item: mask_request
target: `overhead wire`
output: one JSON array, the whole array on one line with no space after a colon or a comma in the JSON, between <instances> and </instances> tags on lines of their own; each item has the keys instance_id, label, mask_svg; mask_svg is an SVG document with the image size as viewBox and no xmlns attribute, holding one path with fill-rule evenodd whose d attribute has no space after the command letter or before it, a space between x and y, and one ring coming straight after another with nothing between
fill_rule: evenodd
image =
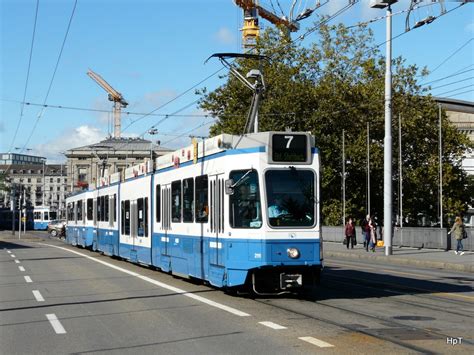
<instances>
[{"instance_id":1,"label":"overhead wire","mask_svg":"<svg viewBox=\"0 0 474 355\"><path fill-rule=\"evenodd\" d=\"M469 90L459 93L448 96L443 97L445 98L449 98L461 95L468 93L470 93L474 92L474 90L470 89L472 90Z\"/></svg>"},{"instance_id":2,"label":"overhead wire","mask_svg":"<svg viewBox=\"0 0 474 355\"><path fill-rule=\"evenodd\" d=\"M474 84L470 84L470 85L465 86L455 89L445 92L438 94L435 96L440 96L450 93L464 89L471 87L473 87L474 85Z\"/></svg>"},{"instance_id":3,"label":"overhead wire","mask_svg":"<svg viewBox=\"0 0 474 355\"><path fill-rule=\"evenodd\" d=\"M122 131L124 131L132 125L146 117L150 116L153 113L173 102L179 98L183 96L201 84L217 74L218 73L224 69L224 67L222 67L199 82L183 92L172 99L163 104L146 114L145 114L141 117L133 121L125 127Z\"/></svg>"},{"instance_id":4,"label":"overhead wire","mask_svg":"<svg viewBox=\"0 0 474 355\"><path fill-rule=\"evenodd\" d=\"M474 77L470 77L465 79L464 79L449 83L435 87L432 87L431 90L435 90L439 88L442 88L443 87L452 85L469 80L470 80L474 79Z\"/></svg>"},{"instance_id":5,"label":"overhead wire","mask_svg":"<svg viewBox=\"0 0 474 355\"><path fill-rule=\"evenodd\" d=\"M438 79L423 83L424 82L420 83L421 86L425 86L430 84L448 79L459 75L464 74L471 71L474 71L474 69L469 69L464 71L454 73L454 74L449 75Z\"/></svg>"},{"instance_id":6,"label":"overhead wire","mask_svg":"<svg viewBox=\"0 0 474 355\"><path fill-rule=\"evenodd\" d=\"M33 30L29 56L28 66L25 84L23 96L23 103L26 99L26 97L28 85L31 66L33 50L34 46L35 37L37 22L39 6L39 0L37 0L35 14ZM10 145L9 151L10 153L14 145L23 116L24 109L24 105L22 104L21 106L19 119Z\"/></svg>"},{"instance_id":7,"label":"overhead wire","mask_svg":"<svg viewBox=\"0 0 474 355\"><path fill-rule=\"evenodd\" d=\"M50 93L57 71L64 48L69 32L71 25L75 12L77 4L77 0L75 0L71 15L68 24L66 31L59 53L53 73L49 84L48 89L43 102L43 107L38 115L34 125L24 145L23 146L22 151L25 149L35 131L39 121L43 115L45 109L45 105Z\"/></svg>"},{"instance_id":8,"label":"overhead wire","mask_svg":"<svg viewBox=\"0 0 474 355\"><path fill-rule=\"evenodd\" d=\"M338 16L356 4L361 0L356 0L349 3L337 11L333 14L325 18L302 35L289 42L289 43L279 50L283 50L289 46L297 41L302 40L309 34L315 31L324 24L330 21ZM150 112L153 113L187 93L218 73L224 69L224 66L218 70L191 87L191 88L182 93L166 103L155 109ZM135 123L148 116L149 115L145 115L132 122L123 129L123 131ZM142 135L143 135L151 129L156 128L157 125L162 122L157 122L145 131Z\"/></svg>"},{"instance_id":9,"label":"overhead wire","mask_svg":"<svg viewBox=\"0 0 474 355\"><path fill-rule=\"evenodd\" d=\"M454 52L450 55L444 60L434 69L427 75L430 75L432 74L438 69L450 59L460 51L471 42L474 38L471 38L466 42Z\"/></svg>"}]
</instances>

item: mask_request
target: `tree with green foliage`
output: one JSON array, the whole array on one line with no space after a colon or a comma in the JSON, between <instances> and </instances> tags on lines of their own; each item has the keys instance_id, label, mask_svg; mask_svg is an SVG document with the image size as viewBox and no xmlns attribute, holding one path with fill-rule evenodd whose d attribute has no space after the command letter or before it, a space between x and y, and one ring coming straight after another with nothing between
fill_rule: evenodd
<instances>
[{"instance_id":1,"label":"tree with green foliage","mask_svg":"<svg viewBox=\"0 0 474 355\"><path fill-rule=\"evenodd\" d=\"M370 143L371 213L383 217L383 187L384 99L385 61L374 44L372 32L363 26L350 29L342 25L332 26L322 25L319 29L319 40L307 47L299 45L272 29L267 30L258 42L258 52L269 57L269 61L237 60L236 64L241 73L246 74L250 69L259 68L264 76L266 87L259 112L259 131L283 131L287 128L297 131L311 131L321 152L322 170L322 208L324 225L336 225L342 222L342 131L345 131L346 181L346 214L360 218L366 214L367 196L367 122L370 127ZM392 92L393 132L401 119L402 138L403 194L403 216L409 217L409 224L415 224L421 215L432 221L438 221L439 209L438 105L418 82L418 78L427 74L415 65L407 65L402 57L393 59L393 85ZM466 211L468 204L473 205L472 183L461 168L461 159L464 152L473 148L473 144L450 123L442 112L443 150L443 188L445 216L450 216ZM211 135L223 133L242 134L253 93L232 76L228 76L226 83L212 92L200 90L200 107L219 119L211 128ZM398 207L398 134L393 134L393 160L394 214L399 214Z\"/></svg>"}]
</instances>

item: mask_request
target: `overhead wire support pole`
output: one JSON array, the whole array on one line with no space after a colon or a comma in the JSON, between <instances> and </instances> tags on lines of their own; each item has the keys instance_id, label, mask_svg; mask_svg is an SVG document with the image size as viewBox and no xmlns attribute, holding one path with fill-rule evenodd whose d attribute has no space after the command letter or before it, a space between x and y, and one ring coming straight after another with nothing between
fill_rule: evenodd
<instances>
[{"instance_id":1,"label":"overhead wire support pole","mask_svg":"<svg viewBox=\"0 0 474 355\"><path fill-rule=\"evenodd\" d=\"M439 197L440 217L440 227L442 230L443 226L443 188L442 184L443 180L442 163L442 109L440 103L439 106L439 158Z\"/></svg>"},{"instance_id":2,"label":"overhead wire support pole","mask_svg":"<svg viewBox=\"0 0 474 355\"><path fill-rule=\"evenodd\" d=\"M392 255L392 134L391 130L392 108L392 75L391 71L392 51L392 12L390 4L386 11L387 16L386 21L386 64L385 87L385 127L384 150L384 237L385 255L387 256Z\"/></svg>"}]
</instances>

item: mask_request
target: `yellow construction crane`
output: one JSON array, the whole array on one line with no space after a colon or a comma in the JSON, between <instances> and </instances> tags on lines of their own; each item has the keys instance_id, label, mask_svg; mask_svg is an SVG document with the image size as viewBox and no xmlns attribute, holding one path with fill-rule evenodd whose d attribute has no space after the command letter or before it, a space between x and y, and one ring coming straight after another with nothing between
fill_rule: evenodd
<instances>
[{"instance_id":1,"label":"yellow construction crane","mask_svg":"<svg viewBox=\"0 0 474 355\"><path fill-rule=\"evenodd\" d=\"M87 75L92 79L108 93L108 97L109 101L114 101L114 106L113 110L114 114L114 138L119 138L121 133L121 108L124 108L128 106L128 102L124 99L121 93L117 91L104 80L101 76L89 69Z\"/></svg>"},{"instance_id":2,"label":"yellow construction crane","mask_svg":"<svg viewBox=\"0 0 474 355\"><path fill-rule=\"evenodd\" d=\"M243 48L251 48L255 47L256 41L259 35L259 29L258 18L259 16L272 23L291 32L295 32L299 29L299 25L297 22L289 20L285 17L279 17L270 11L259 5L257 0L234 0L236 5L242 8L244 12L244 25L242 29Z\"/></svg>"}]
</instances>

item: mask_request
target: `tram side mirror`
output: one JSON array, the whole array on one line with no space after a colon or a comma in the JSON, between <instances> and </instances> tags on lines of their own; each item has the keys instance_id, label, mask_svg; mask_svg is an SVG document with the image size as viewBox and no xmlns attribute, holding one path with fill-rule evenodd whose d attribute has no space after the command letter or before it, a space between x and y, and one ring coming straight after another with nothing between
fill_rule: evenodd
<instances>
[{"instance_id":1,"label":"tram side mirror","mask_svg":"<svg viewBox=\"0 0 474 355\"><path fill-rule=\"evenodd\" d=\"M233 195L234 193L234 189L233 185L234 183L233 179L227 179L225 182L225 193L229 195Z\"/></svg>"}]
</instances>

